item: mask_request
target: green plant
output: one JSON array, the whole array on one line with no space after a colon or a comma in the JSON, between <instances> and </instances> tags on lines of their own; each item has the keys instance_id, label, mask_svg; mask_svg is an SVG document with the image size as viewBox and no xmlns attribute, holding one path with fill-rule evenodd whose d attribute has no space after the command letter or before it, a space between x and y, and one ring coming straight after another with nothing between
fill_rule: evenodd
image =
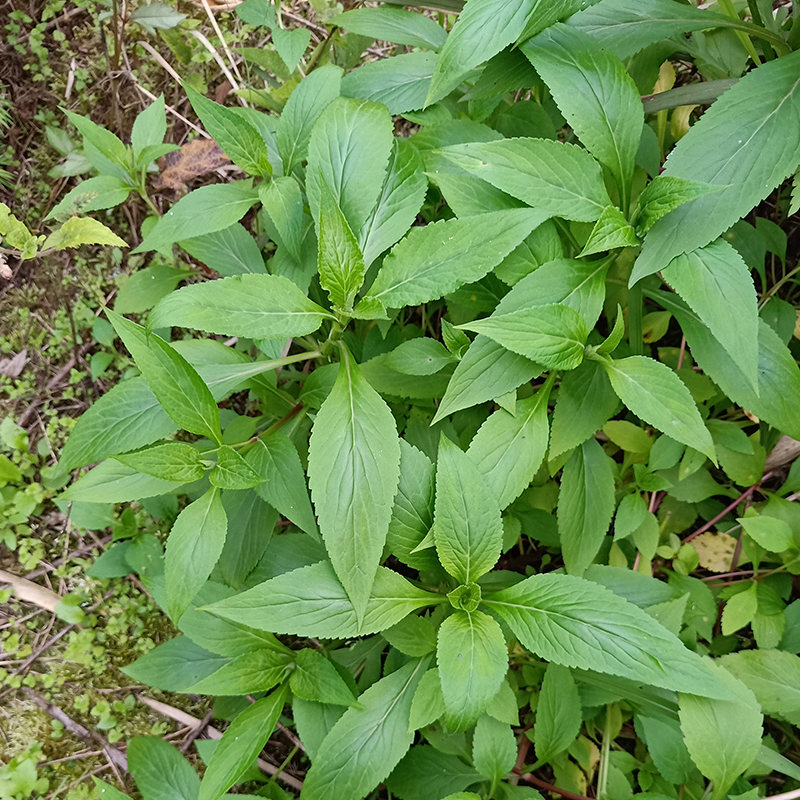
<instances>
[{"instance_id":1,"label":"green plant","mask_svg":"<svg viewBox=\"0 0 800 800\"><path fill-rule=\"evenodd\" d=\"M202 124L248 178L194 189L146 231L137 252L166 251L176 244L224 277L183 287L161 298L142 326L109 309L108 318L142 374L118 384L80 419L60 458L61 472L101 461L62 495L73 502L168 503L187 495L165 542L137 531L104 555L100 569L134 571L183 633L125 668L134 680L173 692L257 698L239 711L211 757L202 784L186 764L182 796L215 800L245 778L288 702L310 762L302 797L356 800L386 787L400 798L535 798L536 770L546 765L563 790L611 798L642 792L718 800L755 790L751 779L773 772L798 782L796 723L800 606L791 599L791 576L800 573L800 521L792 501L798 474L763 473L766 455L782 433L800 439L800 373L793 353L794 309L775 295L793 282L779 234L739 221L800 166L798 23L792 14L749 3L750 23L728 2L717 13L668 0L526 3L469 0L449 35L428 17L385 7L347 12L341 25L419 48L349 72L326 62L298 82L277 119L252 109L225 108L186 88ZM731 547L720 573L745 579L722 589L696 577L711 527ZM646 95L673 70L666 58L685 47L711 80ZM393 135L392 112L422 126L409 139ZM692 127L677 108L716 101ZM770 282L763 263L767 249L785 263ZM629 752L615 742L629 722L639 738ZM172 340L173 327L225 337ZM269 239L275 248L266 266L259 244ZM750 270L761 279L761 305Z\"/></svg>"}]
</instances>

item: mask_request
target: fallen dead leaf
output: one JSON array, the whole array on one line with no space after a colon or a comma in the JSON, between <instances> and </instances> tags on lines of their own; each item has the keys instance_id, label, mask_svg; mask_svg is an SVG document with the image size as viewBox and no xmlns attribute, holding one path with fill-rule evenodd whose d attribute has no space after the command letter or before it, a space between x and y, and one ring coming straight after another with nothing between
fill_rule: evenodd
<instances>
[{"instance_id":1,"label":"fallen dead leaf","mask_svg":"<svg viewBox=\"0 0 800 800\"><path fill-rule=\"evenodd\" d=\"M229 165L231 161L224 153L217 143L210 139L197 139L162 157L158 162L161 173L153 182L154 189L172 189L177 191L186 189L187 182L225 166Z\"/></svg>"},{"instance_id":2,"label":"fallen dead leaf","mask_svg":"<svg viewBox=\"0 0 800 800\"><path fill-rule=\"evenodd\" d=\"M17 378L23 370L27 362L27 351L23 349L20 353L10 358L0 359L0 374L12 378Z\"/></svg>"},{"instance_id":3,"label":"fallen dead leaf","mask_svg":"<svg viewBox=\"0 0 800 800\"><path fill-rule=\"evenodd\" d=\"M698 553L700 565L711 572L722 573L729 571L738 540L724 532L710 531L696 537L689 543Z\"/></svg>"}]
</instances>

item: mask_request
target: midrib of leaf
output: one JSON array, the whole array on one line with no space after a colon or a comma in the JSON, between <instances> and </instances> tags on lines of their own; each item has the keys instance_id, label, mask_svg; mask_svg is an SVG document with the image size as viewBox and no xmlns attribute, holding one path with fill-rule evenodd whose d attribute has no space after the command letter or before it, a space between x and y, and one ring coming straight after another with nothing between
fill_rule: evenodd
<instances>
[{"instance_id":1,"label":"midrib of leaf","mask_svg":"<svg viewBox=\"0 0 800 800\"><path fill-rule=\"evenodd\" d=\"M360 753L369 743L383 725L394 708L400 701L419 670L428 659L426 658L420 661L394 699L386 709L383 715L372 727L366 739L363 743L348 759L340 771L340 774L344 773L346 768Z\"/></svg>"}]
</instances>

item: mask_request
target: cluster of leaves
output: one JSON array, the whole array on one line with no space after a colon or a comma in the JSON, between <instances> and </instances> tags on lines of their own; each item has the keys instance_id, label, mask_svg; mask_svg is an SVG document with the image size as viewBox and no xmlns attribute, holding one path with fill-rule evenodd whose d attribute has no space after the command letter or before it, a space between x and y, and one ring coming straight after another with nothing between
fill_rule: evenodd
<instances>
[{"instance_id":1,"label":"cluster of leaves","mask_svg":"<svg viewBox=\"0 0 800 800\"><path fill-rule=\"evenodd\" d=\"M666 798L758 794L752 779L775 772L800 781L790 730L800 714L800 600L786 607L800 566L800 521L792 501L799 475L760 492L767 500L750 505L768 453L781 433L800 439L800 377L786 316L764 274L765 230L739 221L800 166L798 22L756 0L748 23L726 2L715 12L668 0L468 1L450 32L415 12L383 7L346 12L333 23L415 49L349 72L324 62L295 84L280 116L218 105L187 87L192 106L212 137L247 178L197 188L144 226L138 252L182 250L224 277L172 290L187 274L175 269L142 326L109 309L108 318L141 374L119 383L80 419L60 458L62 473L100 461L63 493L70 501L166 504L187 496L166 541L134 531L94 565L105 576L134 570L182 633L126 668L133 680L167 690L240 698L233 721L210 757L202 783L192 774L172 796L215 800L244 780L287 705L310 762L302 797L360 799L384 782L400 798L536 798L519 776L547 765L561 788L582 793L596 777L598 797L626 798L637 788ZM64 203L92 189L94 208L111 207L144 185L129 178L165 146L160 101L137 119L130 146L76 116L85 148L121 186L80 185ZM729 570L750 562L749 578L716 592L695 575L702 549L679 538L699 518L735 544ZM694 59L709 81L662 92L648 108L640 97L669 82L671 54ZM167 744L132 744L143 765L183 763ZM721 97L686 134L677 108ZM392 113L420 126L409 139L394 135ZM631 752L612 743L628 722L639 738ZM301 48L279 34L274 43L287 66ZM226 338L191 337L170 342L172 327ZM648 343L666 336L676 345L653 352ZM760 307L752 272L762 279Z\"/></svg>"}]
</instances>

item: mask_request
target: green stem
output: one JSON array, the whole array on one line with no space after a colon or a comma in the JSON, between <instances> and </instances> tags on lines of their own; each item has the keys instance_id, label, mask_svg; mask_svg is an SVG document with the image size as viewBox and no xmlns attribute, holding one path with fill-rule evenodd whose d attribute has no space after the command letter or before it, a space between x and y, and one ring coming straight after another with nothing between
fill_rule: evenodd
<instances>
[{"instance_id":1,"label":"green stem","mask_svg":"<svg viewBox=\"0 0 800 800\"><path fill-rule=\"evenodd\" d=\"M605 800L607 793L607 788L609 769L609 765L610 747L612 738L611 733L611 716L609 712L610 705L607 705L606 712L603 738L598 775L598 782L596 796L598 800Z\"/></svg>"},{"instance_id":2,"label":"green stem","mask_svg":"<svg viewBox=\"0 0 800 800\"><path fill-rule=\"evenodd\" d=\"M629 288L628 297L628 333L631 350L635 355L642 355L644 352L643 341L642 318L643 302L641 282L638 282Z\"/></svg>"},{"instance_id":3,"label":"green stem","mask_svg":"<svg viewBox=\"0 0 800 800\"><path fill-rule=\"evenodd\" d=\"M738 37L753 61L757 66L762 63L747 33L736 27L736 33ZM738 20L739 17L733 5L732 0L718 0L718 4L723 12L730 17ZM755 28L758 26L752 26Z\"/></svg>"},{"instance_id":4,"label":"green stem","mask_svg":"<svg viewBox=\"0 0 800 800\"><path fill-rule=\"evenodd\" d=\"M800 266L798 266L789 271L786 275L774 284L768 291L763 294L758 306L760 310L777 291L780 288L791 278L800 271Z\"/></svg>"}]
</instances>

